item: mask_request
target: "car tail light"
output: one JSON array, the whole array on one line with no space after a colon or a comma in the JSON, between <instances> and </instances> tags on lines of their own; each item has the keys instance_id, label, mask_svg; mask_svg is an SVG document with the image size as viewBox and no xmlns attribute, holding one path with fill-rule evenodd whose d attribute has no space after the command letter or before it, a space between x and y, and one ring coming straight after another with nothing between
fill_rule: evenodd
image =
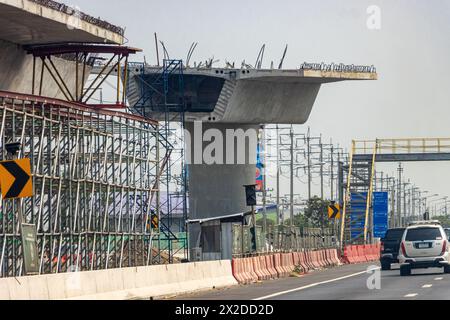
<instances>
[{"instance_id":1,"label":"car tail light","mask_svg":"<svg viewBox=\"0 0 450 320\"><path fill-rule=\"evenodd\" d=\"M385 248L384 249L384 244L385 243L381 242L381 246L380 249L381 247L381 252L384 252Z\"/></svg>"},{"instance_id":2,"label":"car tail light","mask_svg":"<svg viewBox=\"0 0 450 320\"><path fill-rule=\"evenodd\" d=\"M447 241L444 240L443 242L443 246L442 250L441 255L444 255L447 250Z\"/></svg>"},{"instance_id":3,"label":"car tail light","mask_svg":"<svg viewBox=\"0 0 450 320\"><path fill-rule=\"evenodd\" d=\"M401 244L401 248L403 256L406 257L407 257L406 249L405 244L403 241Z\"/></svg>"}]
</instances>

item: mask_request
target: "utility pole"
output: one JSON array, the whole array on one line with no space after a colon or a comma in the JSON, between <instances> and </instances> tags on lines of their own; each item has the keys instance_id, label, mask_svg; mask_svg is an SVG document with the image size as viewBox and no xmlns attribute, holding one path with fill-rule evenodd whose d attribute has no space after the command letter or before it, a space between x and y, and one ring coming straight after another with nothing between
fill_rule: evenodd
<instances>
[{"instance_id":1,"label":"utility pole","mask_svg":"<svg viewBox=\"0 0 450 320\"><path fill-rule=\"evenodd\" d=\"M320 150L320 177L321 195L321 199L324 200L324 177L323 166L324 168L323 159L323 148L322 139L322 135L321 135L319 144Z\"/></svg>"},{"instance_id":2,"label":"utility pole","mask_svg":"<svg viewBox=\"0 0 450 320\"><path fill-rule=\"evenodd\" d=\"M403 217L404 225L402 226L406 226L407 224L408 211L407 206L407 187L409 184L410 183L407 182L403 183Z\"/></svg>"},{"instance_id":3,"label":"utility pole","mask_svg":"<svg viewBox=\"0 0 450 320\"><path fill-rule=\"evenodd\" d=\"M276 208L277 217L276 222L277 220L277 225L280 225L281 220L280 199L280 169L281 171L280 164L280 150L279 141L280 137L279 132L279 127L280 126L276 125L276 153L277 151L276 160L276 172L277 170L276 179L276 198L277 210Z\"/></svg>"},{"instance_id":4,"label":"utility pole","mask_svg":"<svg viewBox=\"0 0 450 320\"><path fill-rule=\"evenodd\" d=\"M399 163L398 172L398 184L397 205L398 225L399 227L403 226L402 217L402 212L401 214L402 208L401 204L402 200L402 176L403 170L402 165L403 164Z\"/></svg>"},{"instance_id":5,"label":"utility pole","mask_svg":"<svg viewBox=\"0 0 450 320\"><path fill-rule=\"evenodd\" d=\"M294 135L293 126L291 126L290 135L290 143L291 141L290 150L290 225L293 226L294 224Z\"/></svg>"},{"instance_id":6,"label":"utility pole","mask_svg":"<svg viewBox=\"0 0 450 320\"><path fill-rule=\"evenodd\" d=\"M391 224L393 228L397 227L396 214L396 209L395 211L396 206L396 202L395 204L396 198L396 189L395 178L392 178L391 193L392 191L391 198L391 202L392 200L391 207L392 211L391 220Z\"/></svg>"},{"instance_id":7,"label":"utility pole","mask_svg":"<svg viewBox=\"0 0 450 320\"><path fill-rule=\"evenodd\" d=\"M308 168L307 166L308 172L308 200L312 199L311 198L311 155L310 136L310 128L308 128L307 137L307 154Z\"/></svg>"},{"instance_id":8,"label":"utility pole","mask_svg":"<svg viewBox=\"0 0 450 320\"><path fill-rule=\"evenodd\" d=\"M331 158L330 177L330 181L331 179L330 186L330 200L334 200L335 202L336 198L334 196L334 147L332 143L332 140L330 140L331 150Z\"/></svg>"},{"instance_id":9,"label":"utility pole","mask_svg":"<svg viewBox=\"0 0 450 320\"><path fill-rule=\"evenodd\" d=\"M263 167L262 178L263 176L263 233L267 232L267 188L266 161L266 150L265 131L265 126L262 126L262 137L261 141L260 152L263 157L262 161Z\"/></svg>"}]
</instances>

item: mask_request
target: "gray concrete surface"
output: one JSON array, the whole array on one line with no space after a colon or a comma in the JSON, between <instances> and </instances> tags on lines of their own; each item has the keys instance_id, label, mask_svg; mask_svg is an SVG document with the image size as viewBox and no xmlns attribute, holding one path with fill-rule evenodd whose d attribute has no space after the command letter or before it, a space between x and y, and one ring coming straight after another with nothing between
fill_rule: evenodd
<instances>
[{"instance_id":1,"label":"gray concrete surface","mask_svg":"<svg viewBox=\"0 0 450 320\"><path fill-rule=\"evenodd\" d=\"M333 269L321 271L298 278L291 278L276 280L248 286L243 286L221 290L212 291L203 294L180 296L175 299L182 300L248 300L259 298L277 293L314 285L314 286L297 291L270 298L269 300L450 300L450 275L444 274L442 269L432 269L414 270L412 277L400 277L398 267L394 266L394 270L381 272L381 290L368 290L367 281L370 275L365 272L371 264L359 264L357 265L348 265ZM355 274L361 272L365 273L344 279L322 284L319 283Z\"/></svg>"},{"instance_id":2,"label":"gray concrete surface","mask_svg":"<svg viewBox=\"0 0 450 320\"><path fill-rule=\"evenodd\" d=\"M27 94L32 94L32 82L33 60L32 56L27 54L19 45L5 41L0 40L0 90L16 92ZM75 96L75 74L76 66L74 61L69 61L53 56L52 60L66 83L73 96ZM57 98L66 100L61 91L48 72L45 70L43 80L42 95L48 97ZM42 64L39 58L36 62L36 71L35 94L39 95L40 75ZM87 80L91 67L87 65L85 81ZM79 64L79 74L81 79L83 65ZM79 93L83 85L80 80L79 87Z\"/></svg>"},{"instance_id":3,"label":"gray concrete surface","mask_svg":"<svg viewBox=\"0 0 450 320\"><path fill-rule=\"evenodd\" d=\"M29 44L57 43L64 42L84 42L107 43L123 44L125 38L121 35L84 21L75 20L72 16L38 4L27 0L0 0L0 39L22 45ZM75 28L69 28L69 26L75 26Z\"/></svg>"},{"instance_id":4,"label":"gray concrete surface","mask_svg":"<svg viewBox=\"0 0 450 320\"><path fill-rule=\"evenodd\" d=\"M82 20L74 22L72 17L64 12L60 12L27 0L0 0L0 90L29 94L32 94L32 72L33 58L25 52L22 45L29 45L66 42L104 43L121 44L125 41L123 36ZM75 91L75 62L57 58L52 59L73 95ZM65 99L58 87L48 73L45 71L42 95L48 97ZM39 94L39 76L41 68L41 63L38 59L36 66L37 74L35 88L35 94ZM86 71L86 80L92 68L88 67ZM82 66L79 66L81 76Z\"/></svg>"},{"instance_id":5,"label":"gray concrete surface","mask_svg":"<svg viewBox=\"0 0 450 320\"><path fill-rule=\"evenodd\" d=\"M245 164L237 164L238 144L237 139L234 144L235 164L215 164L209 165L202 162L204 164L192 164L188 165L189 178L189 202L190 214L189 219L201 219L222 216L250 211L250 209L246 204L245 190L243 186L255 183L256 165L256 156L257 144L250 145L250 141L246 139L244 151L246 157ZM227 129L241 129L245 131L250 129L257 135L258 126L235 124L211 124L203 123L202 135L209 129L213 128L219 130L225 139ZM190 248L198 247L199 241L200 225L192 225L190 228ZM187 128L191 136L191 151L190 156L193 163L195 159L195 140L199 139L194 131L194 123L188 123ZM210 255L210 259L227 259L232 257L217 255L219 256ZM230 151L226 148L223 153L223 163L227 163L226 159L227 155ZM204 141L201 146L201 152L203 152L209 143ZM220 148L227 146L224 138L223 144L219 144ZM231 231L227 237L231 238Z\"/></svg>"},{"instance_id":6,"label":"gray concrete surface","mask_svg":"<svg viewBox=\"0 0 450 320\"><path fill-rule=\"evenodd\" d=\"M330 72L307 70L262 70L252 69L248 70L215 68L207 69L186 68L183 72L185 76L205 76L214 79L220 78L225 80L218 100L213 112L186 112L186 121L201 121L215 123L242 123L259 125L276 123L283 124L304 124L308 119L322 85L341 81L364 80L377 80L378 76L376 73L343 72ZM128 92L128 98L131 105L137 104L140 96L138 75L134 74L130 77L132 83ZM164 114L147 110L148 114L155 119L164 120ZM149 74L162 72L158 68L147 66L144 71ZM94 69L94 73L99 71Z\"/></svg>"}]
</instances>

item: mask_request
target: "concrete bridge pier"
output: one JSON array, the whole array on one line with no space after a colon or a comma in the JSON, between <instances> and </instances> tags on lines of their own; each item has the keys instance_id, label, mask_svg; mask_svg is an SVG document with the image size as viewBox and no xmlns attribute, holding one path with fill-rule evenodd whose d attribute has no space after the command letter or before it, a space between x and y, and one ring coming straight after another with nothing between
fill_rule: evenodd
<instances>
[{"instance_id":1,"label":"concrete bridge pier","mask_svg":"<svg viewBox=\"0 0 450 320\"><path fill-rule=\"evenodd\" d=\"M250 210L246 205L245 190L243 186L255 183L257 150L258 125L191 122L186 125L188 139L186 148L188 161L189 192L189 220L208 219L246 212ZM190 224L189 229L189 236L191 253L201 247L202 260L231 259L231 232L232 222L225 222L217 220L198 224Z\"/></svg>"}]
</instances>

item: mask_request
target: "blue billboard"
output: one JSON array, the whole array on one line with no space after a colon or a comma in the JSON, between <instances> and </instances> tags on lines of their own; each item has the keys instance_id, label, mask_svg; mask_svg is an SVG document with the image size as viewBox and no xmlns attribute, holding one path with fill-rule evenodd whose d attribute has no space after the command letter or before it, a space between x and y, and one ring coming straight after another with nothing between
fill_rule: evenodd
<instances>
[{"instance_id":1,"label":"blue billboard","mask_svg":"<svg viewBox=\"0 0 450 320\"><path fill-rule=\"evenodd\" d=\"M263 148L261 144L258 144L257 149L257 154L256 173L256 191L259 192L263 192L264 190L264 178L263 173L264 175L263 155Z\"/></svg>"},{"instance_id":2,"label":"blue billboard","mask_svg":"<svg viewBox=\"0 0 450 320\"><path fill-rule=\"evenodd\" d=\"M374 192L373 197L373 232L375 233L372 235L376 238L384 238L388 229L388 211L389 207L388 198L388 192Z\"/></svg>"}]
</instances>

